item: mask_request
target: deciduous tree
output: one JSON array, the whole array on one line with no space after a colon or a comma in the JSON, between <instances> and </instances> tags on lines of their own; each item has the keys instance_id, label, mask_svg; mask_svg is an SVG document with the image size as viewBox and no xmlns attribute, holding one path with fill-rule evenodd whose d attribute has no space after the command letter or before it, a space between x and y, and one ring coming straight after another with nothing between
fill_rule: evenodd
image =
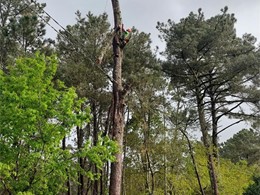
<instances>
[{"instance_id":1,"label":"deciduous tree","mask_svg":"<svg viewBox=\"0 0 260 195\"><path fill-rule=\"evenodd\" d=\"M0 85L0 145L1 149L0 154L0 192L4 194L17 194L21 193L34 194L57 194L66 190L65 184L68 176L74 182L79 170L84 175L94 180L98 175L87 169L83 169L76 163L75 158L82 158L96 165L98 169L102 168L104 162L110 161L114 161L114 155L117 151L116 144L106 137L99 137L95 146L92 145L90 141L86 141L80 150L74 151L67 148L61 147L61 142L64 137L71 134L73 127L77 126L81 128L85 127L90 120L90 111L88 107L83 110L81 106L85 99L78 99L74 88L68 88L61 82L55 79L55 75L57 67L57 58L54 56L50 57L46 57L38 53L32 58L19 58L14 65L8 66L9 74L4 74L1 70Z\"/></svg>"}]
</instances>

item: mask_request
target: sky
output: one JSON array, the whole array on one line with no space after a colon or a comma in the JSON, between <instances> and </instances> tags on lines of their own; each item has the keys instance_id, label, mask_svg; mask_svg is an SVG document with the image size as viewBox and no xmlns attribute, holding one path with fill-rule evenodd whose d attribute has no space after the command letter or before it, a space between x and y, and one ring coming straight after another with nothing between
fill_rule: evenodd
<instances>
[{"instance_id":1,"label":"sky","mask_svg":"<svg viewBox=\"0 0 260 195\"><path fill-rule=\"evenodd\" d=\"M237 20L236 26L237 35L241 37L245 33L250 33L258 38L258 44L260 41L260 0L119 0L124 25L126 28L135 26L140 31L147 33L151 33L151 37L154 47L158 45L161 51L164 47L164 43L158 38L159 33L156 27L157 22L166 22L170 19L177 23L181 18L186 17L192 11L196 13L199 8L201 8L206 18L209 18L222 12L219 11L227 5L229 9L229 13L234 13ZM114 26L113 21L113 16L111 0L38 0L40 2L48 4L45 10L63 26L75 24L76 20L75 12L79 10L83 16L89 12L89 11L96 15L106 12L108 14L111 25ZM48 29L48 35L54 38L56 37L56 33L53 29ZM52 22L55 28L59 29L59 27Z\"/></svg>"},{"instance_id":2,"label":"sky","mask_svg":"<svg viewBox=\"0 0 260 195\"><path fill-rule=\"evenodd\" d=\"M119 0L122 17L124 25L126 28L135 26L140 31L147 33L151 33L152 45L153 47L158 46L161 52L164 48L164 44L158 37L159 33L156 27L157 22L166 22L170 19L177 23L179 22L181 18L187 17L191 11L196 12L201 7L206 19L221 13L220 10L227 5L229 9L228 13L234 13L237 19L236 28L237 34L240 38L245 33L250 33L258 39L258 43L260 43L260 0ZM96 15L106 12L108 14L111 25L113 28L113 16L111 0L38 0L39 2L48 4L45 10L64 27L68 25L72 25L76 23L76 17L75 13L78 9L82 14L82 16L86 15L89 11ZM230 137L236 132L245 126L240 125L222 133L220 138L223 142ZM47 28L47 36L54 38L56 37L56 32L48 26ZM56 28L59 29L61 28L53 22L50 23Z\"/></svg>"}]
</instances>

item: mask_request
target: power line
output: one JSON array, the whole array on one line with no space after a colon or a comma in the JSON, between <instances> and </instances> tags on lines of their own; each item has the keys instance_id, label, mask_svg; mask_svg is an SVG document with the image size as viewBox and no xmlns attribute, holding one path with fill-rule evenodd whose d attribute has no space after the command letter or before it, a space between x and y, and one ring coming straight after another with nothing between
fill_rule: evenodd
<instances>
[{"instance_id":1,"label":"power line","mask_svg":"<svg viewBox=\"0 0 260 195\"><path fill-rule=\"evenodd\" d=\"M28 6L38 17L42 19L42 21L52 28L58 34L59 34L64 38L68 40L77 47L73 41L72 42L69 36L75 40L77 44L81 46L84 51L85 45L73 36L73 34L66 29L55 19L48 13L43 9L42 10L45 14L59 26L65 33L63 33L55 28L55 27L51 25L47 19L42 16L35 10L27 4ZM82 55L91 61L92 65L101 71L112 83L115 82L116 84L116 81L107 74L102 68L98 66L98 64L93 61L90 57L85 56L85 53L83 52L80 53L84 54ZM32 0L31 2L36 4L36 2Z\"/></svg>"},{"instance_id":2,"label":"power line","mask_svg":"<svg viewBox=\"0 0 260 195\"><path fill-rule=\"evenodd\" d=\"M43 21L58 33L64 38L69 40L72 44L74 44L70 39L69 35L75 40L78 45L82 46L83 51L85 47L85 45L76 38L66 29L55 19L48 13L43 9L42 10L45 14L55 22L59 27L63 29L65 33L63 33L59 31L48 22L48 20L47 20L34 10L30 7L31 10L38 16L43 19ZM84 56L91 61L93 66L97 68L113 83L117 83L114 78L111 78L102 68L98 66L98 64L93 61L90 57L85 56L85 53L83 52L81 52L83 56ZM126 86L124 91L127 92L130 89L138 94L138 92L131 87L131 85L126 84ZM106 2L107 5L108 1L108 0ZM130 88L128 90L126 88ZM33 3L33 0L32 1Z\"/></svg>"}]
</instances>

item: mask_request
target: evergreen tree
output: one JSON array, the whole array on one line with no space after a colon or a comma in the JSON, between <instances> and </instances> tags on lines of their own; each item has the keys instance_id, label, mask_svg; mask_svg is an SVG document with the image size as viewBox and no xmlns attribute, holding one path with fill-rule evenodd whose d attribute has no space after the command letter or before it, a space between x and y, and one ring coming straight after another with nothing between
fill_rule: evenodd
<instances>
[{"instance_id":1,"label":"evergreen tree","mask_svg":"<svg viewBox=\"0 0 260 195\"><path fill-rule=\"evenodd\" d=\"M89 12L86 17L82 17L81 13L77 12L76 24L71 26L69 24L66 28L66 31L60 31L57 38L57 50L60 61L57 77L64 81L67 86L72 86L76 88L77 94L81 97L89 98L87 104L89 104L91 109L92 119L88 126L84 129L77 127L77 146L79 151L82 148L87 139L91 138L93 141L93 145L97 145L98 134L108 134L108 128L106 124L107 119L107 114L112 97L109 89L111 85L106 75L110 69L110 65L107 56L111 55L107 47L111 48L111 34L109 30L110 26L107 20L107 14L96 16ZM94 194L98 194L106 188L105 182L99 181L87 181L85 176L79 173L79 179L78 194L84 194L88 191L92 190ZM94 164L86 162L83 158L79 158L80 165L83 169L88 168L92 169L94 171L99 172ZM84 188L88 182L92 183L89 188ZM103 178L106 178L105 174Z\"/></svg>"},{"instance_id":2,"label":"evergreen tree","mask_svg":"<svg viewBox=\"0 0 260 195\"><path fill-rule=\"evenodd\" d=\"M48 53L51 51L51 45L54 41L45 38L45 22L48 21L48 17L44 16L43 10L46 4L42 4L34 2L27 0L0 0L0 42L1 46L0 53L0 59L1 69L6 72L8 70L6 68L10 61L14 62L14 59L18 57L34 53L37 50ZM44 21L41 19L44 18Z\"/></svg>"},{"instance_id":3,"label":"evergreen tree","mask_svg":"<svg viewBox=\"0 0 260 195\"><path fill-rule=\"evenodd\" d=\"M260 163L260 133L252 129L248 130L249 129L243 129L236 134L225 142L220 145L220 156L224 158L230 159L231 161L235 163L240 161L241 160L246 160L250 165Z\"/></svg>"},{"instance_id":4,"label":"evergreen tree","mask_svg":"<svg viewBox=\"0 0 260 195\"><path fill-rule=\"evenodd\" d=\"M218 134L228 128L218 129L220 121L226 116L238 118L238 122L250 118L257 119L256 112L246 113L244 109L245 103L253 105L258 101L256 94L257 87L252 82L259 77L259 73L258 69L259 65L257 49L254 44L256 40L252 35L247 34L240 38L236 37L234 25L236 21L234 14L227 14L227 7L225 7L220 14L209 19L205 19L201 9L199 9L199 14L190 13L188 17L184 18L178 23L169 20L168 24L158 23L157 27L162 34L162 38L166 41L166 49L164 53L167 59L163 66L163 70L171 79L173 85L176 85L186 91L186 98L193 102L197 109L198 119L204 145L207 149L208 157L208 163L212 189L214 194L218 194L217 178L214 166L214 158L218 156L217 150L218 144ZM236 123L232 123L229 127Z\"/></svg>"}]
</instances>

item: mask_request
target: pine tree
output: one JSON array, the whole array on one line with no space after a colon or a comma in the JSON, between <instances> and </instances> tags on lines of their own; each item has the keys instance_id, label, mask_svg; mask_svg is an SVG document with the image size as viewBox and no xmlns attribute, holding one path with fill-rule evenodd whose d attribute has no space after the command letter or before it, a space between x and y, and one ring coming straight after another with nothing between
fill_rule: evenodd
<instances>
[{"instance_id":1,"label":"pine tree","mask_svg":"<svg viewBox=\"0 0 260 195\"><path fill-rule=\"evenodd\" d=\"M218 155L218 135L229 127L250 117L253 119L258 117L254 111L247 115L244 109L245 103L253 105L257 102L257 96L254 95L256 90L253 80L259 78L259 71L257 70L259 65L257 50L254 44L256 40L252 35L245 35L241 38L236 37L234 25L236 20L233 14L228 14L226 6L220 14L209 19L205 19L200 9L198 14L190 13L188 17L181 19L179 23L175 23L169 19L168 24L158 23L157 27L162 34L162 38L166 41L166 49L164 53L167 59L163 66L163 70L171 79L173 85L177 85L186 91L186 98L189 98L197 108L198 119L204 145L207 149L208 157L208 163L212 189L214 194L218 194L217 177L214 165L214 160ZM226 128L218 129L219 123L226 116L238 118L237 122L230 125Z\"/></svg>"},{"instance_id":2,"label":"pine tree","mask_svg":"<svg viewBox=\"0 0 260 195\"><path fill-rule=\"evenodd\" d=\"M80 97L84 97L88 99L87 105L88 103L91 108L92 119L90 124L84 129L77 127L77 146L79 151L82 148L87 139L91 138L93 141L93 145L97 144L99 134L107 134L105 125L107 114L111 100L111 94L109 90L110 82L106 75L110 67L107 57L112 54L110 53L103 52L103 48L106 48L107 44L111 42L111 34L109 30L110 26L107 20L107 14L95 16L90 12L86 14L86 17L82 17L81 12L76 12L77 20L76 24L71 26L69 24L66 28L66 31L60 31L57 38L57 50L60 61L57 77L64 81L66 85L75 87L77 92ZM100 190L105 188L105 182L99 181L96 179L95 181L87 180L85 176L79 173L78 184L78 194L84 194L88 191L92 190L94 194L104 193ZM98 174L100 172L94 164L84 161L84 157L80 157L78 160L82 169L89 168ZM92 183L91 187L86 188L86 183ZM102 60L98 62L99 57L102 56Z\"/></svg>"},{"instance_id":3,"label":"pine tree","mask_svg":"<svg viewBox=\"0 0 260 195\"><path fill-rule=\"evenodd\" d=\"M34 53L36 50L40 50L46 54L51 52L51 47L50 45L54 42L50 39L45 39L45 22L48 21L48 17L44 16L43 10L46 5L44 4L40 4L36 2L32 2L28 0L21 0L23 1L15 0L1 0L0 3L0 42L1 46L0 53L0 59L1 69L7 72L6 68L9 62L14 62L14 59L20 56L23 56ZM43 17L45 21L41 21Z\"/></svg>"}]
</instances>

